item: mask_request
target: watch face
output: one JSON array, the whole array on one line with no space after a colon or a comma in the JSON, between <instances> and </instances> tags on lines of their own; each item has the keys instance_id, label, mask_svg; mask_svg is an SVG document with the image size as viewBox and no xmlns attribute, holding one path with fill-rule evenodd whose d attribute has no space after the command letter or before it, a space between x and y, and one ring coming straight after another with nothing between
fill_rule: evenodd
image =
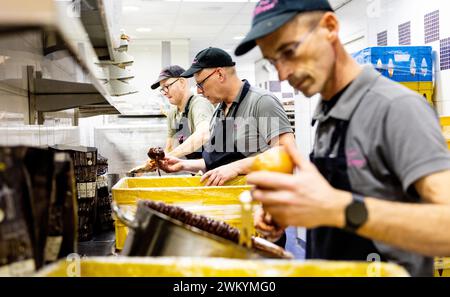
<instances>
[{"instance_id":1,"label":"watch face","mask_svg":"<svg viewBox=\"0 0 450 297\"><path fill-rule=\"evenodd\" d=\"M355 202L350 205L347 210L347 219L350 224L354 226L360 226L364 223L365 223L368 217L367 210L364 204L360 202Z\"/></svg>"}]
</instances>

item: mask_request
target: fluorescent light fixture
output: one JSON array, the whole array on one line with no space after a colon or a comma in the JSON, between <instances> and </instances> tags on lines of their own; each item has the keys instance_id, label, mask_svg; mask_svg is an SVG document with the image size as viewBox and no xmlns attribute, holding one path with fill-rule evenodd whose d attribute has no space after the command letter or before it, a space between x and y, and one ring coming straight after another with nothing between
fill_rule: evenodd
<instances>
[{"instance_id":1,"label":"fluorescent light fixture","mask_svg":"<svg viewBox=\"0 0 450 297\"><path fill-rule=\"evenodd\" d=\"M236 36L232 38L236 40L241 40L245 38L245 36Z\"/></svg>"},{"instance_id":2,"label":"fluorescent light fixture","mask_svg":"<svg viewBox=\"0 0 450 297\"><path fill-rule=\"evenodd\" d=\"M136 31L141 33L145 33L153 31L152 30L151 28L143 27L139 28L137 28Z\"/></svg>"},{"instance_id":3,"label":"fluorescent light fixture","mask_svg":"<svg viewBox=\"0 0 450 297\"><path fill-rule=\"evenodd\" d=\"M123 9L124 12L135 12L140 10L141 8L137 6L124 6Z\"/></svg>"}]
</instances>

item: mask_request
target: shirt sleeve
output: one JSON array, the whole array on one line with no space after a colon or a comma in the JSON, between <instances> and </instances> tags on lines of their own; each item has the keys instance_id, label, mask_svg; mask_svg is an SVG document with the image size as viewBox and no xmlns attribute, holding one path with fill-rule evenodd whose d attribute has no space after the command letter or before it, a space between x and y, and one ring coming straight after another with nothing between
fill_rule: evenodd
<instances>
[{"instance_id":1,"label":"shirt sleeve","mask_svg":"<svg viewBox=\"0 0 450 297\"><path fill-rule=\"evenodd\" d=\"M258 131L263 138L268 143L273 139L283 134L288 133L293 133L290 122L284 109L283 108L281 103L276 97L268 95L263 95L257 102L255 111L256 111L255 117L257 118L258 127Z\"/></svg>"},{"instance_id":2,"label":"shirt sleeve","mask_svg":"<svg viewBox=\"0 0 450 297\"><path fill-rule=\"evenodd\" d=\"M196 131L198 129L199 125L205 122L209 124L212 117L214 111L214 107L210 102L203 98L200 98L193 102L192 109L190 122L192 126L193 124L192 131Z\"/></svg>"},{"instance_id":3,"label":"shirt sleeve","mask_svg":"<svg viewBox=\"0 0 450 297\"><path fill-rule=\"evenodd\" d=\"M173 137L176 133L175 122L175 118L176 112L172 109L168 111L167 118L168 136L168 138L173 138Z\"/></svg>"},{"instance_id":4,"label":"shirt sleeve","mask_svg":"<svg viewBox=\"0 0 450 297\"><path fill-rule=\"evenodd\" d=\"M384 129L383 131L386 138L385 154L391 164L392 168L401 181L404 190L406 191L418 180L431 174L450 169L450 155L442 132L440 127L438 118L435 112L422 97L416 96L406 96L393 100L386 115Z\"/></svg>"}]
</instances>

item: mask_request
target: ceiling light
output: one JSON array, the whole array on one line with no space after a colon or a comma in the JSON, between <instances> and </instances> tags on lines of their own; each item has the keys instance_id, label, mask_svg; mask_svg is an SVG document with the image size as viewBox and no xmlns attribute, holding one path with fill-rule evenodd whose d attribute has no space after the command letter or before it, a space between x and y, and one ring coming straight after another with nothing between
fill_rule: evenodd
<instances>
[{"instance_id":1,"label":"ceiling light","mask_svg":"<svg viewBox=\"0 0 450 297\"><path fill-rule=\"evenodd\" d=\"M232 38L236 40L241 40L245 38L245 36L236 36Z\"/></svg>"},{"instance_id":2,"label":"ceiling light","mask_svg":"<svg viewBox=\"0 0 450 297\"><path fill-rule=\"evenodd\" d=\"M123 12L135 12L140 10L140 7L136 6L124 6L123 8Z\"/></svg>"},{"instance_id":3,"label":"ceiling light","mask_svg":"<svg viewBox=\"0 0 450 297\"><path fill-rule=\"evenodd\" d=\"M145 33L150 32L153 30L150 28L140 27L142 28L137 28L136 31L141 33Z\"/></svg>"},{"instance_id":4,"label":"ceiling light","mask_svg":"<svg viewBox=\"0 0 450 297\"><path fill-rule=\"evenodd\" d=\"M202 10L211 11L218 11L222 9L222 7L218 6L209 6L201 9L204 9Z\"/></svg>"}]
</instances>

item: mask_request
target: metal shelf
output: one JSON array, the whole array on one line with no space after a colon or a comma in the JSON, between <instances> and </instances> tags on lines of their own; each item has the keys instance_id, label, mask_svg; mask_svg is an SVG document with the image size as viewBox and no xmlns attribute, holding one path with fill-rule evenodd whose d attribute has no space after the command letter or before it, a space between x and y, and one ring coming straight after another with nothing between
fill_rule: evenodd
<instances>
[{"instance_id":1,"label":"metal shelf","mask_svg":"<svg viewBox=\"0 0 450 297\"><path fill-rule=\"evenodd\" d=\"M105 45L110 56L112 52L113 44L107 25L103 8L103 0L87 0L81 1L80 16L89 15L83 19L69 13L77 13L77 10L73 11L67 6L77 2L46 0L17 0L4 2L0 11L0 48L3 55L7 55L11 63L0 63L0 84L2 88L15 89L9 93L25 93L29 100L29 123L34 124L42 112L57 111L74 108L88 109L91 114L100 114L108 106L108 112L119 113L113 103L110 95L101 80L97 78L100 68L97 64L99 60L90 40L94 40L95 46L101 47ZM83 26L82 21L94 20L97 16L101 17L88 27L89 36ZM82 9L92 4L95 9L90 12ZM99 39L92 38L93 34Z\"/></svg>"}]
</instances>

